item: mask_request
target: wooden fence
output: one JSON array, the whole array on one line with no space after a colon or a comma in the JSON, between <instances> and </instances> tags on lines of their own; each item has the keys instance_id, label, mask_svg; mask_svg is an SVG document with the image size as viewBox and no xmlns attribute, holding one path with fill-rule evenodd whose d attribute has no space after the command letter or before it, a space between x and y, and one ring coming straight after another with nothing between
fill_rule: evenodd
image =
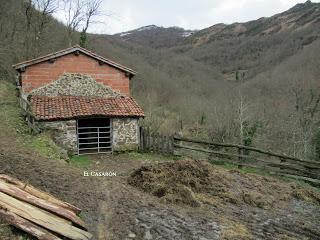
<instances>
[{"instance_id":1,"label":"wooden fence","mask_svg":"<svg viewBox=\"0 0 320 240\"><path fill-rule=\"evenodd\" d=\"M215 164L227 163L236 165L240 168L247 167L262 170L271 174L275 174L302 180L306 181L315 185L320 186L320 162L311 160L302 159L285 155L286 154L275 153L267 150L235 144L223 143L217 143L190 139L173 136L162 136L158 134L154 134L147 131L142 131L140 145L141 150L192 157L198 159L206 159Z\"/></svg>"},{"instance_id":2,"label":"wooden fence","mask_svg":"<svg viewBox=\"0 0 320 240\"><path fill-rule=\"evenodd\" d=\"M153 133L148 130L141 128L140 131L140 150L143 151L148 151L160 153L165 154L173 154L174 152L174 147L173 145L174 141L173 136L168 136L162 135L155 133Z\"/></svg>"},{"instance_id":3,"label":"wooden fence","mask_svg":"<svg viewBox=\"0 0 320 240\"><path fill-rule=\"evenodd\" d=\"M37 134L41 132L41 131L36 125L34 121L33 115L31 111L31 107L30 103L27 99L23 98L20 94L19 101L20 106L22 113L22 114L27 122L28 126L31 128L32 132L32 133Z\"/></svg>"},{"instance_id":4,"label":"wooden fence","mask_svg":"<svg viewBox=\"0 0 320 240\"><path fill-rule=\"evenodd\" d=\"M174 153L177 155L186 155L199 158L201 155L213 163L219 163L224 162L237 165L238 168L247 167L264 170L270 173L289 177L304 180L320 186L320 162L316 161L301 159L257 148L234 144L209 142L205 141L200 141L178 137L174 137Z\"/></svg>"}]
</instances>

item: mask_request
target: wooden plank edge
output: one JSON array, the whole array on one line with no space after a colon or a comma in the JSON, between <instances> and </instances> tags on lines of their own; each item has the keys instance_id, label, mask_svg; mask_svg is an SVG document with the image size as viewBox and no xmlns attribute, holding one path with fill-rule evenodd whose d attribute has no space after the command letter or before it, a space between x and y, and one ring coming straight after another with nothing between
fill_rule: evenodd
<instances>
[{"instance_id":1,"label":"wooden plank edge","mask_svg":"<svg viewBox=\"0 0 320 240\"><path fill-rule=\"evenodd\" d=\"M8 175L0 174L0 178L10 184L15 185L19 188L30 194L42 199L53 203L62 207L70 210L74 212L78 215L81 211L81 209L73 205L58 199L52 195L36 188L29 184L24 183L19 180L9 176Z\"/></svg>"},{"instance_id":2,"label":"wooden plank edge","mask_svg":"<svg viewBox=\"0 0 320 240\"><path fill-rule=\"evenodd\" d=\"M31 204L32 205L48 211L66 219L69 220L76 225L79 226L84 229L87 230L87 229L84 222L72 211L68 209L66 209L47 201L40 198L38 198L31 194L22 190L14 185L3 182L0 178L0 192L6 193L8 195L17 199Z\"/></svg>"},{"instance_id":3,"label":"wooden plank edge","mask_svg":"<svg viewBox=\"0 0 320 240\"><path fill-rule=\"evenodd\" d=\"M63 240L48 231L37 225L13 213L0 208L0 214L4 219L7 222L11 225L17 228L22 230L27 233L33 236L38 238L40 240Z\"/></svg>"},{"instance_id":4,"label":"wooden plank edge","mask_svg":"<svg viewBox=\"0 0 320 240\"><path fill-rule=\"evenodd\" d=\"M88 240L92 238L92 235L88 232L71 225L71 223L66 220L59 217L43 210L37 208L32 205L28 204L29 203L22 202L4 193L0 192L0 208L6 209L26 219L51 231L74 240Z\"/></svg>"}]
</instances>

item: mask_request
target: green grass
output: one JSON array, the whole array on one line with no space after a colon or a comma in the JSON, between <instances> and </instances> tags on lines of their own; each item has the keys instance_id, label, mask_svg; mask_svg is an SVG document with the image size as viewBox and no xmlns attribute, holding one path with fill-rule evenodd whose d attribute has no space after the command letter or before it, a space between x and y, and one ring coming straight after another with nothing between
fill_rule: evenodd
<instances>
[{"instance_id":1,"label":"green grass","mask_svg":"<svg viewBox=\"0 0 320 240\"><path fill-rule=\"evenodd\" d=\"M90 166L91 162L89 157L85 155L74 155L72 156L71 156L69 161L71 165L82 168L88 168L86 167Z\"/></svg>"},{"instance_id":2,"label":"green grass","mask_svg":"<svg viewBox=\"0 0 320 240\"><path fill-rule=\"evenodd\" d=\"M221 160L217 161L218 160L209 160L209 164L210 163L213 165L218 165L224 167L222 168L230 169L234 169L238 170L243 173L251 173L268 176L269 176L273 175L269 173L269 172L262 169L256 168L246 167L238 168L238 164L232 164L232 163Z\"/></svg>"},{"instance_id":3,"label":"green grass","mask_svg":"<svg viewBox=\"0 0 320 240\"><path fill-rule=\"evenodd\" d=\"M237 170L243 173L255 174L263 176L272 177L282 180L286 182L294 182L299 185L305 187L307 187L315 189L320 192L320 188L313 186L310 184L302 180L292 178L284 176L279 175L275 173L270 173L269 171L262 169L257 168L247 167L238 168L238 166L237 164L233 164L222 160L216 161L218 160L209 160L209 163L213 165L217 165L222 167L226 169L232 169Z\"/></svg>"},{"instance_id":4,"label":"green grass","mask_svg":"<svg viewBox=\"0 0 320 240\"><path fill-rule=\"evenodd\" d=\"M177 156L171 155L155 153L143 152L130 151L130 152L119 153L115 153L113 154L120 155L134 160L151 161L149 162L160 161L167 161L178 160L182 158Z\"/></svg>"},{"instance_id":5,"label":"green grass","mask_svg":"<svg viewBox=\"0 0 320 240\"><path fill-rule=\"evenodd\" d=\"M37 135L32 135L30 128L24 120L18 103L18 99L16 96L15 85L0 80L0 121L1 137L5 138L6 137L12 141L13 139L12 145L18 145L19 147L23 146L27 149L38 153L42 156L55 159L60 159L59 147L53 142L49 135L44 133Z\"/></svg>"},{"instance_id":6,"label":"green grass","mask_svg":"<svg viewBox=\"0 0 320 240\"><path fill-rule=\"evenodd\" d=\"M45 133L41 133L40 135L34 136L27 135L25 134L21 136L23 144L28 148L34 150L43 156L44 156L55 159L59 159L60 157L59 151L59 147L55 144L49 135Z\"/></svg>"}]
</instances>

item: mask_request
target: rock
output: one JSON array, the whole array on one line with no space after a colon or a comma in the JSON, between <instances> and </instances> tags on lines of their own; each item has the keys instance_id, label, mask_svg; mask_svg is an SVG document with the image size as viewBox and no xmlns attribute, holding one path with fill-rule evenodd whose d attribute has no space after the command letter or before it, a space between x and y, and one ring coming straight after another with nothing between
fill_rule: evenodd
<instances>
[{"instance_id":1,"label":"rock","mask_svg":"<svg viewBox=\"0 0 320 240\"><path fill-rule=\"evenodd\" d=\"M128 234L128 236L131 240L132 239L136 237L136 234L131 232Z\"/></svg>"},{"instance_id":2,"label":"rock","mask_svg":"<svg viewBox=\"0 0 320 240\"><path fill-rule=\"evenodd\" d=\"M149 230L148 229L145 233L144 239L146 240L150 240L153 239L153 238Z\"/></svg>"},{"instance_id":3,"label":"rock","mask_svg":"<svg viewBox=\"0 0 320 240\"><path fill-rule=\"evenodd\" d=\"M99 83L89 75L85 74L73 73L65 73L58 79L54 81L39 88L35 89L30 93L33 95L56 96L65 95L82 96L109 97L114 97L122 95L115 91L111 88L100 83Z\"/></svg>"},{"instance_id":4,"label":"rock","mask_svg":"<svg viewBox=\"0 0 320 240\"><path fill-rule=\"evenodd\" d=\"M60 158L64 160L69 161L70 159L68 153L69 152L65 149L59 147L59 150L58 150Z\"/></svg>"}]
</instances>

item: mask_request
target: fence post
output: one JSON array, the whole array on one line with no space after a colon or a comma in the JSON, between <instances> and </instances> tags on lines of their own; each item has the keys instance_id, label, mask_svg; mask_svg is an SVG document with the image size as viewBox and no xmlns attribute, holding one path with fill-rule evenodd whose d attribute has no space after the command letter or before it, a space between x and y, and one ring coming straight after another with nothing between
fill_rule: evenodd
<instances>
[{"instance_id":1,"label":"fence post","mask_svg":"<svg viewBox=\"0 0 320 240\"><path fill-rule=\"evenodd\" d=\"M165 134L162 138L162 146L161 144L162 148L162 153L167 154L166 149L167 136Z\"/></svg>"},{"instance_id":2,"label":"fence post","mask_svg":"<svg viewBox=\"0 0 320 240\"><path fill-rule=\"evenodd\" d=\"M154 153L154 147L155 139L155 135L156 134L152 133L150 135L150 151L153 151Z\"/></svg>"},{"instance_id":3,"label":"fence post","mask_svg":"<svg viewBox=\"0 0 320 240\"><path fill-rule=\"evenodd\" d=\"M153 146L154 152L156 152L157 154L158 150L158 134L155 133L154 135Z\"/></svg>"},{"instance_id":4,"label":"fence post","mask_svg":"<svg viewBox=\"0 0 320 240\"><path fill-rule=\"evenodd\" d=\"M243 167L241 163L243 159L242 158L242 148L239 147L238 150L238 158L239 162L238 167L240 169Z\"/></svg>"},{"instance_id":5,"label":"fence post","mask_svg":"<svg viewBox=\"0 0 320 240\"><path fill-rule=\"evenodd\" d=\"M159 148L159 152L162 153L163 153L163 137L165 136L161 135L160 134Z\"/></svg>"},{"instance_id":6,"label":"fence post","mask_svg":"<svg viewBox=\"0 0 320 240\"><path fill-rule=\"evenodd\" d=\"M173 154L172 145L173 147L173 137L172 136L168 136L168 152L169 154Z\"/></svg>"},{"instance_id":7,"label":"fence post","mask_svg":"<svg viewBox=\"0 0 320 240\"><path fill-rule=\"evenodd\" d=\"M158 152L159 154L160 148L160 136L158 133L156 136L156 152Z\"/></svg>"},{"instance_id":8,"label":"fence post","mask_svg":"<svg viewBox=\"0 0 320 240\"><path fill-rule=\"evenodd\" d=\"M140 140L139 144L140 142L140 151L144 151L144 131L143 127L140 126L139 130L140 128L139 134L140 132L140 137L139 142Z\"/></svg>"},{"instance_id":9,"label":"fence post","mask_svg":"<svg viewBox=\"0 0 320 240\"><path fill-rule=\"evenodd\" d=\"M143 150L146 151L147 149L147 132L144 128L143 130Z\"/></svg>"},{"instance_id":10,"label":"fence post","mask_svg":"<svg viewBox=\"0 0 320 240\"><path fill-rule=\"evenodd\" d=\"M150 135L149 130L148 128L145 132L145 139L146 141L145 150L149 151L150 149Z\"/></svg>"},{"instance_id":11,"label":"fence post","mask_svg":"<svg viewBox=\"0 0 320 240\"><path fill-rule=\"evenodd\" d=\"M178 152L175 152L175 145L174 147L175 144L180 145L181 141L175 139L175 137L179 137L177 135L173 135L172 138L172 146L171 144L172 151L174 155L180 155L178 154L174 154Z\"/></svg>"},{"instance_id":12,"label":"fence post","mask_svg":"<svg viewBox=\"0 0 320 240\"><path fill-rule=\"evenodd\" d=\"M170 143L171 145L171 136L166 136L166 144L165 148L167 153L170 154L171 154Z\"/></svg>"},{"instance_id":13,"label":"fence post","mask_svg":"<svg viewBox=\"0 0 320 240\"><path fill-rule=\"evenodd\" d=\"M280 158L280 164L282 164L286 162L286 159L281 157ZM280 166L280 172L281 172L286 169L282 166Z\"/></svg>"}]
</instances>

